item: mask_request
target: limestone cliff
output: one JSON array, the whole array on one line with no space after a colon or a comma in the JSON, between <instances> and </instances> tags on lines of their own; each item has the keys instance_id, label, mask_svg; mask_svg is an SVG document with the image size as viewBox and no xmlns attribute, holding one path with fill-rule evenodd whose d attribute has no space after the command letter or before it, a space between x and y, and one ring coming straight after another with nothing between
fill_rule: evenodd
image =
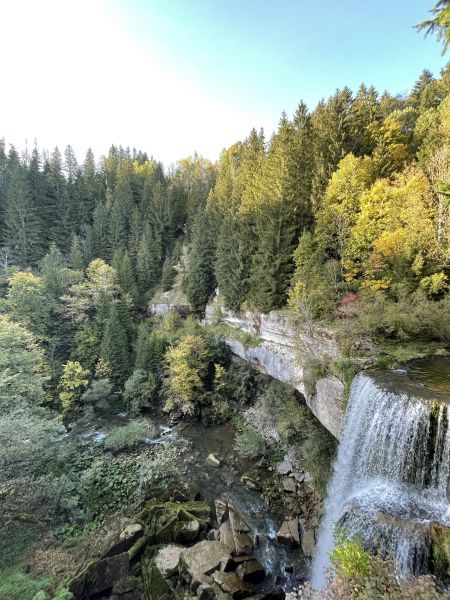
<instances>
[{"instance_id":1,"label":"limestone cliff","mask_svg":"<svg viewBox=\"0 0 450 600\"><path fill-rule=\"evenodd\" d=\"M307 405L318 419L336 438L340 440L344 410L344 387L341 381L333 375L328 375L317 380L312 394L308 382L308 363L313 359L324 361L334 360L341 355L333 330L318 326L293 324L292 318L278 313L270 313L266 315L249 313L238 314L222 309L215 299L206 309L205 319L207 323L222 323L229 326L225 338L227 344L232 352L274 378L293 386L305 397ZM246 345L241 341L242 335L233 336L232 328L258 336L260 342L256 345Z\"/></svg>"}]
</instances>

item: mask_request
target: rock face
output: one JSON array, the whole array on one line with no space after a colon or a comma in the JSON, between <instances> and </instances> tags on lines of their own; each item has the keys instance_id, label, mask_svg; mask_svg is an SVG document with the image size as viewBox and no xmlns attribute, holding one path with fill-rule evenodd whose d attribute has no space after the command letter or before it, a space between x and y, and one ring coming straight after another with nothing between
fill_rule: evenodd
<instances>
[{"instance_id":1,"label":"rock face","mask_svg":"<svg viewBox=\"0 0 450 600\"><path fill-rule=\"evenodd\" d=\"M259 337L261 343L256 346L246 346L230 333L225 340L232 352L277 380L290 384L304 396L309 407L318 420L339 440L342 428L344 411L343 403L344 395L344 387L341 381L332 374L318 380L315 387L315 392L312 396L308 389L305 365L309 359L330 360L338 358L340 353L335 334L332 330L317 326L294 325L289 318L277 313L270 313L266 315L249 313L237 314L218 307L217 300L206 306L205 321L209 323L217 322L219 316L222 323Z\"/></svg>"},{"instance_id":2,"label":"rock face","mask_svg":"<svg viewBox=\"0 0 450 600\"><path fill-rule=\"evenodd\" d=\"M177 571L181 552L185 549L181 546L172 544L159 549L154 556L154 562L163 577L166 578L174 575Z\"/></svg>"}]
</instances>

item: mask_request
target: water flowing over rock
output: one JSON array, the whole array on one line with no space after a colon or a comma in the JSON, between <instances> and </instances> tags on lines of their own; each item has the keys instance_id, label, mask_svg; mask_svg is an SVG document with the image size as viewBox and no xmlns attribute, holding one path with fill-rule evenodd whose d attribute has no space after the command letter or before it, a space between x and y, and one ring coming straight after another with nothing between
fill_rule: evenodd
<instances>
[{"instance_id":1,"label":"water flowing over rock","mask_svg":"<svg viewBox=\"0 0 450 600\"><path fill-rule=\"evenodd\" d=\"M447 401L414 386L399 386L396 380L393 385L388 376L376 376L360 373L353 381L344 431L327 496L325 514L320 529L317 552L313 563L312 584L319 588L325 581L324 569L329 566L328 554L333 547L333 528L339 522L350 536L358 535L369 550L373 545L394 559L399 576L418 575L427 571L430 554L430 540L429 531L433 522L450 525L449 480L450 446L450 431Z\"/></svg>"}]
</instances>

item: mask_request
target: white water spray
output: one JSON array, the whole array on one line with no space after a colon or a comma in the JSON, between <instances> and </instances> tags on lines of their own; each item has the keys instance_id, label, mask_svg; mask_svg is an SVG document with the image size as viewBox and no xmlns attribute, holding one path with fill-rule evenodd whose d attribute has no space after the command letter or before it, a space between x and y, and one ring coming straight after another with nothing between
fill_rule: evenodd
<instances>
[{"instance_id":1,"label":"white water spray","mask_svg":"<svg viewBox=\"0 0 450 600\"><path fill-rule=\"evenodd\" d=\"M399 576L418 575L428 567L428 549L427 526L431 521L450 525L449 481L450 449L450 431L448 415L448 406L403 393L388 391L381 386L374 377L361 373L353 381L344 430L327 496L312 572L312 585L319 589L325 582L326 570L329 566L329 553L333 548L333 527L341 520L348 534L360 536L365 545L370 546L375 538L383 539L383 548L394 559Z\"/></svg>"}]
</instances>

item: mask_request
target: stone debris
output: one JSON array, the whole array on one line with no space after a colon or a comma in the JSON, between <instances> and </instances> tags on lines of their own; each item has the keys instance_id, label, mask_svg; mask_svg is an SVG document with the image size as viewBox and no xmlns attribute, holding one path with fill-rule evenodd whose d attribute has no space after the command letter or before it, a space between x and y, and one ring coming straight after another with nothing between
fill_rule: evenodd
<instances>
[{"instance_id":1,"label":"stone debris","mask_svg":"<svg viewBox=\"0 0 450 600\"><path fill-rule=\"evenodd\" d=\"M182 546L171 544L158 550L154 557L154 562L163 577L166 578L173 576L177 572L181 553L184 549Z\"/></svg>"},{"instance_id":2,"label":"stone debris","mask_svg":"<svg viewBox=\"0 0 450 600\"><path fill-rule=\"evenodd\" d=\"M289 519L286 519L281 526L278 532L277 537L278 542L286 544L295 545L300 545L299 526L299 522L297 517Z\"/></svg>"},{"instance_id":3,"label":"stone debris","mask_svg":"<svg viewBox=\"0 0 450 600\"><path fill-rule=\"evenodd\" d=\"M210 466L217 468L219 468L221 465L220 460L216 458L214 454L213 455L212 453L208 455L206 459L206 463Z\"/></svg>"}]
</instances>

